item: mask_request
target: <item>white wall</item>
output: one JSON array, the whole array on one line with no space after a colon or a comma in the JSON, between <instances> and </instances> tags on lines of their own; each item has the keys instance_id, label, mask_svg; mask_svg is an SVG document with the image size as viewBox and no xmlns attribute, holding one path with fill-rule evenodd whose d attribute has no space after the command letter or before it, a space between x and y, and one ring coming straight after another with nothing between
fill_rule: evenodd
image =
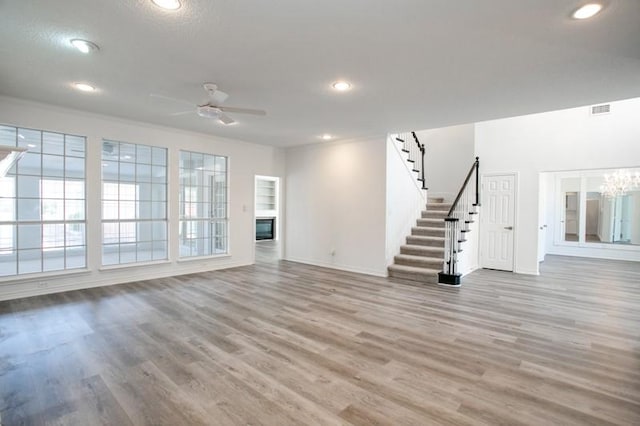
<instances>
[{"instance_id":1,"label":"white wall","mask_svg":"<svg viewBox=\"0 0 640 426\"><path fill-rule=\"evenodd\" d=\"M416 133L421 143L426 145L425 165L426 185L429 189L429 197L442 197L451 202L456 196L472 164L475 160L474 147L474 124L461 125L420 131Z\"/></svg>"},{"instance_id":2,"label":"white wall","mask_svg":"<svg viewBox=\"0 0 640 426\"><path fill-rule=\"evenodd\" d=\"M538 262L544 261L547 249L546 245L547 241L547 206L549 203L549 180L552 179L547 173L541 173L539 176L539 192L538 215Z\"/></svg>"},{"instance_id":3,"label":"white wall","mask_svg":"<svg viewBox=\"0 0 640 426\"><path fill-rule=\"evenodd\" d=\"M538 189L540 172L597 168L613 168L639 166L640 159L640 98L611 103L611 115L590 116L589 107L584 107L478 123L475 127L476 154L480 157L481 173L519 172L519 193L517 209L517 239L515 272L533 274L538 274L537 250L538 230Z\"/></svg>"},{"instance_id":4,"label":"white wall","mask_svg":"<svg viewBox=\"0 0 640 426\"><path fill-rule=\"evenodd\" d=\"M300 262L382 276L386 276L385 247L385 193L386 134L366 140L326 143L290 148L286 151L286 190L285 259Z\"/></svg>"},{"instance_id":5,"label":"white wall","mask_svg":"<svg viewBox=\"0 0 640 426\"><path fill-rule=\"evenodd\" d=\"M416 173L412 171L407 160L407 154L401 151L400 143L392 137L388 137L386 147L386 266L393 264L394 256L400 254L400 246L406 243L406 237L411 234L411 228L416 225L416 221L421 215L421 211L426 208L426 191L422 189L421 182L417 181Z\"/></svg>"},{"instance_id":6,"label":"white wall","mask_svg":"<svg viewBox=\"0 0 640 426\"><path fill-rule=\"evenodd\" d=\"M0 122L9 125L82 135L87 137L87 219L88 269L80 273L47 274L13 279L0 279L0 300L72 289L112 284L250 264L254 262L254 175L282 176L284 158L280 150L271 147L125 120L4 97L0 97ZM101 138L153 145L168 148L169 162L169 261L147 266L127 266L120 268L101 270L100 178L101 168ZM230 255L217 258L183 261L179 262L177 257L178 249L178 158L180 149L229 156L230 214Z\"/></svg>"}]
</instances>

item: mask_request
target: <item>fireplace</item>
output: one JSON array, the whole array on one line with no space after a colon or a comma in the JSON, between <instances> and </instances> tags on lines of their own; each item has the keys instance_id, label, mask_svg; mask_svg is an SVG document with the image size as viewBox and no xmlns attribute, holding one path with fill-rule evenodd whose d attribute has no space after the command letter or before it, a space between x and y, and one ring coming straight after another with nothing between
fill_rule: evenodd
<instances>
[{"instance_id":1,"label":"fireplace","mask_svg":"<svg viewBox=\"0 0 640 426\"><path fill-rule=\"evenodd\" d=\"M275 233L275 218L256 218L256 240L270 240L274 239Z\"/></svg>"}]
</instances>

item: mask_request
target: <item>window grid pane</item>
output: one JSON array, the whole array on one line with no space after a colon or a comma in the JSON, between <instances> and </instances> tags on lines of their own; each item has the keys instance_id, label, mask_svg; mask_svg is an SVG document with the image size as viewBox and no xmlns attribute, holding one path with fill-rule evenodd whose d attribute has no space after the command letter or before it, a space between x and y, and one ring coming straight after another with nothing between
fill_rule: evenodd
<instances>
[{"instance_id":1,"label":"window grid pane","mask_svg":"<svg viewBox=\"0 0 640 426\"><path fill-rule=\"evenodd\" d=\"M107 140L103 140L102 151L102 212L103 234L102 265L113 265L167 259L167 208L166 204L167 178L167 150L163 148Z\"/></svg>"},{"instance_id":2,"label":"window grid pane","mask_svg":"<svg viewBox=\"0 0 640 426\"><path fill-rule=\"evenodd\" d=\"M85 200L85 137L0 125L0 144L27 148L28 152L9 172L5 178L0 179L0 277L86 267Z\"/></svg>"},{"instance_id":3,"label":"window grid pane","mask_svg":"<svg viewBox=\"0 0 640 426\"><path fill-rule=\"evenodd\" d=\"M227 157L192 152L180 151L180 192L179 197L180 225L179 229L180 257L194 257L228 253Z\"/></svg>"}]
</instances>

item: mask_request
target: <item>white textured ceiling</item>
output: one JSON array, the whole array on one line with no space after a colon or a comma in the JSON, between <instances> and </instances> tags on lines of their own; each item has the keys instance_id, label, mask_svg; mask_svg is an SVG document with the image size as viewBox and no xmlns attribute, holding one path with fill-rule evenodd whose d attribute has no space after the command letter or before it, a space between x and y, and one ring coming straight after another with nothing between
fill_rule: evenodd
<instances>
[{"instance_id":1,"label":"white textured ceiling","mask_svg":"<svg viewBox=\"0 0 640 426\"><path fill-rule=\"evenodd\" d=\"M177 12L164 12L145 0L0 0L0 94L277 146L289 146L320 141L317 136L326 132L341 138L354 138L400 130L423 129L577 106L640 96L640 0L611 0L602 13L590 21L574 21L568 16L582 0L271 0L182 0L184 6ZM239 123L230 127L193 115L169 116L185 106L148 97L151 92L199 102L204 100L201 83L212 80L231 95L225 104L267 110L266 118L231 114ZM85 57L67 44L70 38L86 38L100 45L99 53ZM88 81L101 89L99 94L83 94L69 88L72 81ZM330 83L341 78L354 82L349 93L334 93Z\"/></svg>"}]
</instances>

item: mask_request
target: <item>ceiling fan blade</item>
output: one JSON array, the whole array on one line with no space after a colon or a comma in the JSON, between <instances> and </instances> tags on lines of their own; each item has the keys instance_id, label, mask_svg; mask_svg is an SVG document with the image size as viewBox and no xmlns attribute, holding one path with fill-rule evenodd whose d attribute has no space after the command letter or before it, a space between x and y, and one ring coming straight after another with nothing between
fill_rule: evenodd
<instances>
[{"instance_id":1,"label":"ceiling fan blade","mask_svg":"<svg viewBox=\"0 0 640 426\"><path fill-rule=\"evenodd\" d=\"M171 97L163 95L151 93L150 96L151 97L164 100L181 103L192 106L194 106L194 104L195 103L184 100Z\"/></svg>"},{"instance_id":2,"label":"ceiling fan blade","mask_svg":"<svg viewBox=\"0 0 640 426\"><path fill-rule=\"evenodd\" d=\"M213 104L216 105L222 104L229 96L228 94L224 92L219 90L215 90L211 95L210 98Z\"/></svg>"},{"instance_id":3,"label":"ceiling fan blade","mask_svg":"<svg viewBox=\"0 0 640 426\"><path fill-rule=\"evenodd\" d=\"M223 124L228 125L235 123L235 120L224 114L219 114L218 116L219 122L220 120Z\"/></svg>"},{"instance_id":4,"label":"ceiling fan blade","mask_svg":"<svg viewBox=\"0 0 640 426\"><path fill-rule=\"evenodd\" d=\"M196 112L192 109L190 110L177 112L169 114L171 116L177 116L189 114Z\"/></svg>"},{"instance_id":5,"label":"ceiling fan blade","mask_svg":"<svg viewBox=\"0 0 640 426\"><path fill-rule=\"evenodd\" d=\"M265 116L266 114L267 113L263 110L252 109L242 108L232 107L222 106L218 106L219 109L226 112L237 113L250 114L254 115Z\"/></svg>"}]
</instances>

